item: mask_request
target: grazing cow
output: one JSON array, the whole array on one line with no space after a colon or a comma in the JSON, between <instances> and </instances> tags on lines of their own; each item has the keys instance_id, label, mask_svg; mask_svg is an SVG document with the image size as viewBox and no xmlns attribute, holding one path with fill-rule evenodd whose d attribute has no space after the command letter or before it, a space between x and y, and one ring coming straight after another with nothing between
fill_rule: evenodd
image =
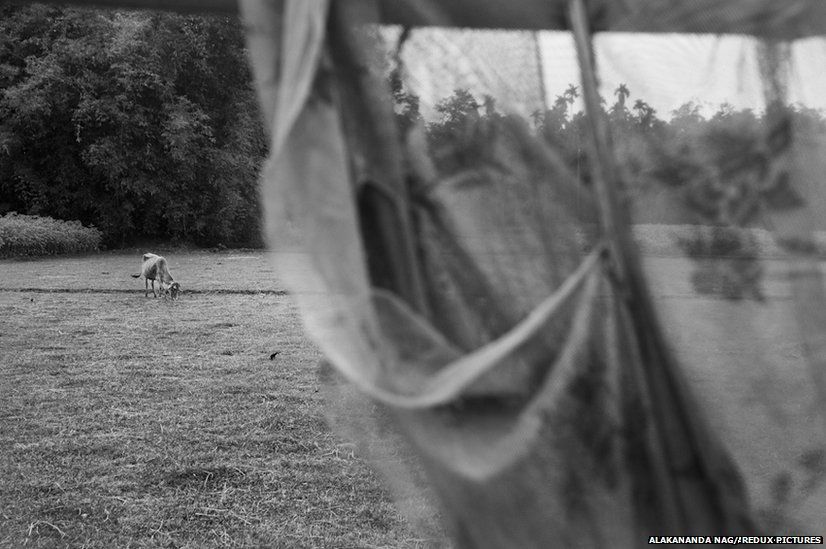
<instances>
[{"instance_id":1,"label":"grazing cow","mask_svg":"<svg viewBox=\"0 0 826 549\"><path fill-rule=\"evenodd\" d=\"M148 297L149 284L152 280L152 286L153 296L157 297L155 286L155 281L158 281L159 288L164 296L168 294L174 301L180 291L180 284L174 281L172 276L169 270L167 261L164 257L151 253L147 253L142 256L142 272L139 274L131 274L133 278L145 277L145 297Z\"/></svg>"}]
</instances>

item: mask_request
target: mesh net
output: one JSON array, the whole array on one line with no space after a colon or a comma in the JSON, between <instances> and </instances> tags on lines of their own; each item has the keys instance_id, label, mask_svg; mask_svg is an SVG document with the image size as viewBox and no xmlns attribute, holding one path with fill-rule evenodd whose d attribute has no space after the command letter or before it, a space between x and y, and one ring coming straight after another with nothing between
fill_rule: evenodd
<instances>
[{"instance_id":1,"label":"mesh net","mask_svg":"<svg viewBox=\"0 0 826 549\"><path fill-rule=\"evenodd\" d=\"M592 40L586 27L601 17L571 2L571 33L359 26L379 17L366 3L285 2L285 7L249 0L241 3L250 26L249 42L272 139L272 156L262 176L269 238L277 266L301 308L307 329L330 362L322 370L333 424L378 465L406 513L436 545L444 542L442 524L459 547L638 546L652 535L735 535L822 534L826 523L826 444L823 420L826 316L820 262L823 252L820 179L825 127L816 59L826 53L820 38L788 42L728 35L605 33ZM681 11L635 11L630 1L615 28L672 29L682 14L689 30L715 12L710 4ZM729 16L733 24L770 27L772 19ZM797 13L777 13L785 32L804 22Z\"/></svg>"}]
</instances>

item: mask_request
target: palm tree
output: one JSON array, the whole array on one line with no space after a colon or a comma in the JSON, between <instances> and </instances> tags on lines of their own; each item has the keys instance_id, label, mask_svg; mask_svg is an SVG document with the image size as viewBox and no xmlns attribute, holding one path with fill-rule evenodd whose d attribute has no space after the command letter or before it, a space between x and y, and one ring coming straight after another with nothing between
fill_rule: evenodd
<instances>
[{"instance_id":1,"label":"palm tree","mask_svg":"<svg viewBox=\"0 0 826 549\"><path fill-rule=\"evenodd\" d=\"M574 85L570 83L568 87L563 94L566 100L569 105L573 103L578 96L579 98L579 92L578 87Z\"/></svg>"},{"instance_id":2,"label":"palm tree","mask_svg":"<svg viewBox=\"0 0 826 549\"><path fill-rule=\"evenodd\" d=\"M556 108L563 109L563 110L567 108L568 101L566 96L564 94L562 95L557 95L554 102L553 106Z\"/></svg>"},{"instance_id":3,"label":"palm tree","mask_svg":"<svg viewBox=\"0 0 826 549\"><path fill-rule=\"evenodd\" d=\"M630 96L630 91L624 83L621 83L615 90L614 94L618 96L618 103L621 109L625 109L625 102L626 98Z\"/></svg>"},{"instance_id":4,"label":"palm tree","mask_svg":"<svg viewBox=\"0 0 826 549\"><path fill-rule=\"evenodd\" d=\"M559 114L563 119L567 118L568 102L567 96L563 95L557 95L554 102L551 110Z\"/></svg>"}]
</instances>

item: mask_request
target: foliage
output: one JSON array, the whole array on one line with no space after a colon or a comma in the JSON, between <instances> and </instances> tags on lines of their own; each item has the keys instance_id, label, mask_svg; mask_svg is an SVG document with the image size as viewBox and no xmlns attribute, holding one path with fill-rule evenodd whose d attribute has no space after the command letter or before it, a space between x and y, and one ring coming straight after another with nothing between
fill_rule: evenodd
<instances>
[{"instance_id":1,"label":"foliage","mask_svg":"<svg viewBox=\"0 0 826 549\"><path fill-rule=\"evenodd\" d=\"M5 6L0 9L0 31L5 47L0 49L0 213L11 210L94 223L102 229L107 243L121 245L130 241L168 238L200 244L259 244L258 201L255 186L257 169L266 150L244 53L241 27L230 19L159 14L102 12L38 6Z\"/></svg>"},{"instance_id":2,"label":"foliage","mask_svg":"<svg viewBox=\"0 0 826 549\"><path fill-rule=\"evenodd\" d=\"M0 258L20 256L34 256L89 252L98 251L102 238L101 232L93 227L84 227L79 221L63 221L46 217L22 215L11 213L0 217Z\"/></svg>"},{"instance_id":3,"label":"foliage","mask_svg":"<svg viewBox=\"0 0 826 549\"><path fill-rule=\"evenodd\" d=\"M483 116L478 112L481 105L467 90L457 89L451 97L447 98L436 105L436 111L440 113L440 119L426 125L429 149L436 165L443 174L450 174L461 170L469 165L479 161L487 155L492 141L488 131L490 118L488 109Z\"/></svg>"},{"instance_id":4,"label":"foliage","mask_svg":"<svg viewBox=\"0 0 826 549\"><path fill-rule=\"evenodd\" d=\"M441 115L439 120L427 126L429 141L432 150L437 151L449 146L468 132L472 132L474 123L480 119L479 109L481 106L473 95L467 89L456 89L451 96L441 101L435 106L435 110Z\"/></svg>"},{"instance_id":5,"label":"foliage","mask_svg":"<svg viewBox=\"0 0 826 549\"><path fill-rule=\"evenodd\" d=\"M700 274L695 279L698 289L716 292L731 298L760 297L760 270L756 265L759 254L749 232L737 229L758 227L764 213L801 206L803 200L790 185L784 159L794 129L794 139L822 139L826 134L826 119L821 111L774 103L761 114L723 104L710 118L704 118L700 104L688 102L671 112L671 120L663 121L644 99L636 97L629 110L627 101L633 92L623 83L614 90L616 100L611 106L603 99L600 105L611 132L624 191L637 198L650 190L667 194L672 204L660 218L641 220L648 223L675 224L691 223L716 227L713 232L693 234L680 238L678 245L701 264L708 256L731 258L725 272ZM467 89L458 89L435 106L441 118L426 125L431 153L441 175L448 175L468 165L484 165L494 154L497 125L490 122L501 118L491 97L481 103ZM589 124L584 112L570 112L580 90L571 84L546 111L535 111L531 116L534 131L567 165L583 186L590 186L591 176L588 155ZM415 116L419 119L417 97L405 91L399 81L393 83L397 104L416 105ZM643 216L657 213L645 210Z\"/></svg>"}]
</instances>

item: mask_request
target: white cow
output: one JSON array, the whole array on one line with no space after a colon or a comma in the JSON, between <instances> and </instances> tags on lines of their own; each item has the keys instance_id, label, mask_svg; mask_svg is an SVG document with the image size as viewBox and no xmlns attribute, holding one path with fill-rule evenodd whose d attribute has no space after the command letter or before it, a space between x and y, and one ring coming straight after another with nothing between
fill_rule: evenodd
<instances>
[{"instance_id":1,"label":"white cow","mask_svg":"<svg viewBox=\"0 0 826 549\"><path fill-rule=\"evenodd\" d=\"M140 274L132 274L133 279L143 277L145 280L145 297L148 297L149 284L152 280L152 286L153 296L157 297L155 286L155 281L158 281L159 288L163 295L169 295L174 301L180 291L180 284L174 281L172 276L169 270L167 261L164 257L151 253L147 253L142 256L142 270Z\"/></svg>"}]
</instances>

